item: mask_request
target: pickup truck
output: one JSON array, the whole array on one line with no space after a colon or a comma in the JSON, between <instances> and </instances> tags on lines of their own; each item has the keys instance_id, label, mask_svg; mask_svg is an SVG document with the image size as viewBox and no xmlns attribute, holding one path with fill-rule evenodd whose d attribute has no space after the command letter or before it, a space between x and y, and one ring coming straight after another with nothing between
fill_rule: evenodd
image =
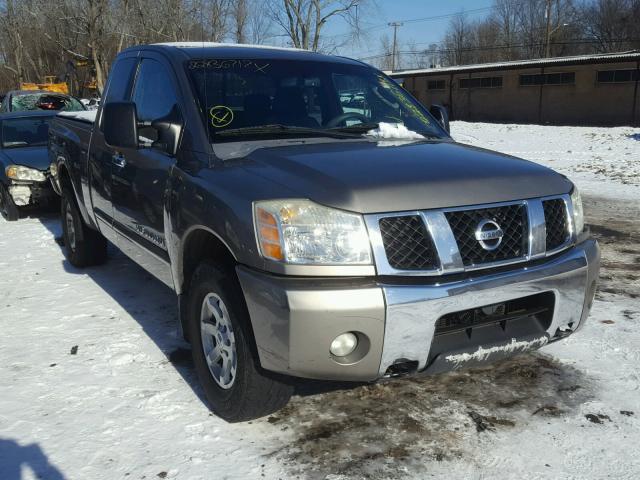
<instances>
[{"instance_id":1,"label":"pickup truck","mask_svg":"<svg viewBox=\"0 0 640 480\"><path fill-rule=\"evenodd\" d=\"M446 110L436 105L427 109L382 72L358 61L300 50L200 43L143 45L120 52L113 65L101 104L94 117L87 113L59 115L51 126L49 145L55 189L61 194L63 235L68 261L78 267L100 264L106 260L108 240L177 293L179 327L192 349L194 365L213 412L228 421L243 421L269 414L287 404L298 378L366 382L412 374L431 374L489 362L531 350L566 337L584 326L594 298L600 258L598 245L585 228L579 190L564 176L525 160L457 143L449 136Z\"/></svg>"}]
</instances>

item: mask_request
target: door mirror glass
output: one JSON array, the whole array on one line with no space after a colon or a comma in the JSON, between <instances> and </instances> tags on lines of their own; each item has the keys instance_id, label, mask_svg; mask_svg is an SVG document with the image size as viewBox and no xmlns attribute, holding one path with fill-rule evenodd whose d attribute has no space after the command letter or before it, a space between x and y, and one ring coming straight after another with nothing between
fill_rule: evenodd
<instances>
[{"instance_id":1,"label":"door mirror glass","mask_svg":"<svg viewBox=\"0 0 640 480\"><path fill-rule=\"evenodd\" d=\"M104 134L105 143L112 148L131 149L137 149L139 145L138 138L138 127L136 107L135 103L131 102L112 102L104 105L102 122Z\"/></svg>"},{"instance_id":2,"label":"door mirror glass","mask_svg":"<svg viewBox=\"0 0 640 480\"><path fill-rule=\"evenodd\" d=\"M448 133L450 133L450 127L448 111L444 106L436 104L432 104L429 110L430 112L445 130Z\"/></svg>"},{"instance_id":3,"label":"door mirror glass","mask_svg":"<svg viewBox=\"0 0 640 480\"><path fill-rule=\"evenodd\" d=\"M175 104L168 114L151 122L151 128L157 133L157 138L151 146L159 148L174 157L177 153L183 126L182 116L177 105Z\"/></svg>"}]
</instances>

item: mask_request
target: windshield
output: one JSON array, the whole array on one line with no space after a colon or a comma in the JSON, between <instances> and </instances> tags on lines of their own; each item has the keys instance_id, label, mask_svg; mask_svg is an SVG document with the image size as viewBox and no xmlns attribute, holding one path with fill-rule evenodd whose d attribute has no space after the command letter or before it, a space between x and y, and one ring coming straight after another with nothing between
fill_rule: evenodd
<instances>
[{"instance_id":1,"label":"windshield","mask_svg":"<svg viewBox=\"0 0 640 480\"><path fill-rule=\"evenodd\" d=\"M2 148L10 148L36 146L46 146L48 142L48 123L51 118L47 117L39 117L37 118L20 118L3 120L1 124L2 144Z\"/></svg>"},{"instance_id":2,"label":"windshield","mask_svg":"<svg viewBox=\"0 0 640 480\"><path fill-rule=\"evenodd\" d=\"M204 119L214 142L237 141L239 135L263 137L287 135L336 136L340 138L358 137L371 130L376 130L382 122L407 127L396 131L411 131L430 138L444 138L448 136L434 119L394 81L370 67L349 64L311 61L273 60L240 60L196 59L188 62L186 67L193 83Z\"/></svg>"},{"instance_id":3,"label":"windshield","mask_svg":"<svg viewBox=\"0 0 640 480\"><path fill-rule=\"evenodd\" d=\"M11 111L51 110L64 111L82 111L87 110L80 101L70 96L50 94L35 93L33 94L16 95L11 98Z\"/></svg>"}]
</instances>

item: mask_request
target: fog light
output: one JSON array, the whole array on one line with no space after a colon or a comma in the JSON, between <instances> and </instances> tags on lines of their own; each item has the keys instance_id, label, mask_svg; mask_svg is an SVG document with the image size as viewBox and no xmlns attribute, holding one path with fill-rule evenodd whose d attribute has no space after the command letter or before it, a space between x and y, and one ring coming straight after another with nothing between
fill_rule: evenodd
<instances>
[{"instance_id":1,"label":"fog light","mask_svg":"<svg viewBox=\"0 0 640 480\"><path fill-rule=\"evenodd\" d=\"M354 352L356 348L358 343L358 339L356 335L352 332L348 332L340 335L335 338L332 342L330 348L330 353L337 357L344 357Z\"/></svg>"}]
</instances>

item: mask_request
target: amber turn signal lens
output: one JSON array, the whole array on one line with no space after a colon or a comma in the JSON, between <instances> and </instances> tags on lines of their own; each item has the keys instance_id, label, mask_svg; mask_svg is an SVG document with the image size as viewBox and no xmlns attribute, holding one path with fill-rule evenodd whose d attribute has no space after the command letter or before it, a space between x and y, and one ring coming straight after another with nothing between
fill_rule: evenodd
<instances>
[{"instance_id":1,"label":"amber turn signal lens","mask_svg":"<svg viewBox=\"0 0 640 480\"><path fill-rule=\"evenodd\" d=\"M274 215L258 207L256 211L258 235L261 250L264 257L279 261L284 260L284 256L281 244L280 234L277 225L277 221Z\"/></svg>"},{"instance_id":2,"label":"amber turn signal lens","mask_svg":"<svg viewBox=\"0 0 640 480\"><path fill-rule=\"evenodd\" d=\"M257 210L258 222L259 224L263 224L268 225L277 226L277 222L275 216L272 214L264 210L265 209L258 208Z\"/></svg>"},{"instance_id":3,"label":"amber turn signal lens","mask_svg":"<svg viewBox=\"0 0 640 480\"><path fill-rule=\"evenodd\" d=\"M269 242L279 243L279 233L277 228L275 227L260 225L260 237L264 240L271 241Z\"/></svg>"},{"instance_id":4,"label":"amber turn signal lens","mask_svg":"<svg viewBox=\"0 0 640 480\"><path fill-rule=\"evenodd\" d=\"M279 260L283 260L284 256L281 248L279 244L263 243L262 247L264 256L272 259Z\"/></svg>"},{"instance_id":5,"label":"amber turn signal lens","mask_svg":"<svg viewBox=\"0 0 640 480\"><path fill-rule=\"evenodd\" d=\"M18 177L17 171L18 171L17 167L13 166L11 166L6 169L5 173L8 178L15 179Z\"/></svg>"}]
</instances>

